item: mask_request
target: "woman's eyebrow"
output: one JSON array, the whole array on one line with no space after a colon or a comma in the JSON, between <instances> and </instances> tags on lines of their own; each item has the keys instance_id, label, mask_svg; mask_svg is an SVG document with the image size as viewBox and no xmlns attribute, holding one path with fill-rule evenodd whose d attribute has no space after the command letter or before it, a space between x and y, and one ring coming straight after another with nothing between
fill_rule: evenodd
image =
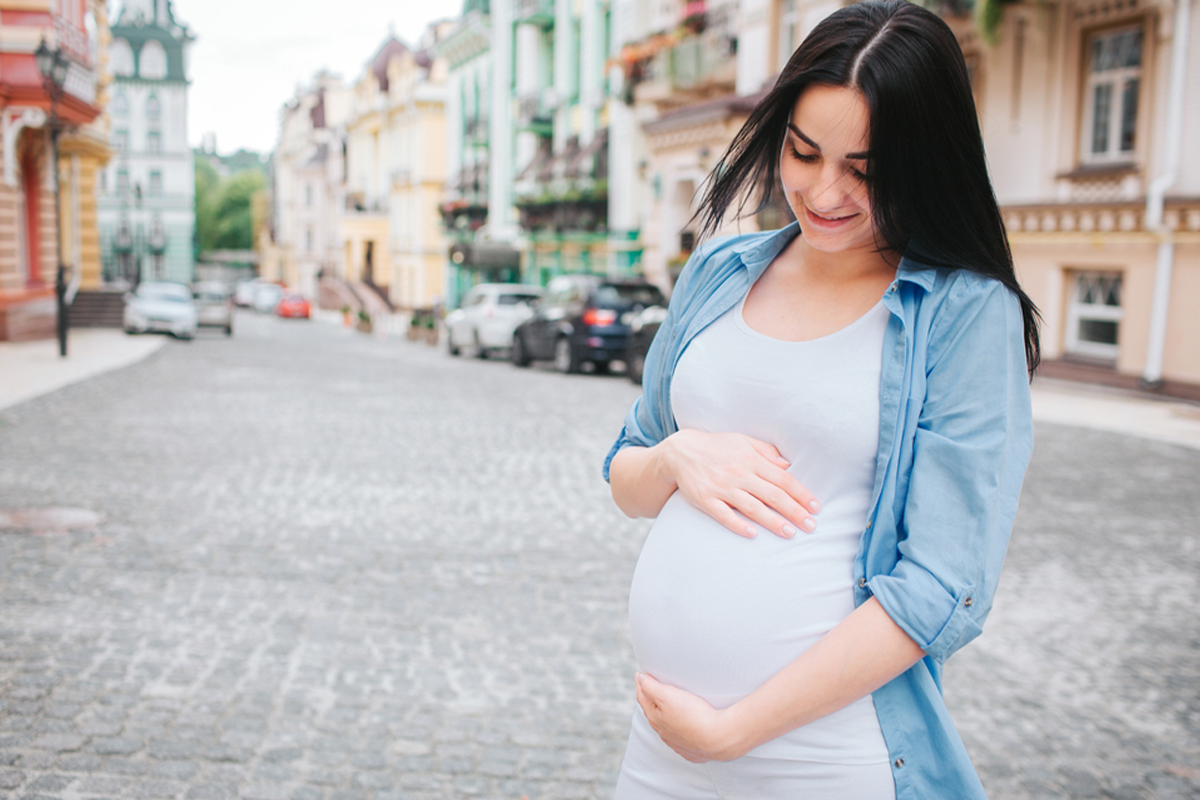
<instances>
[{"instance_id":1,"label":"woman's eyebrow","mask_svg":"<svg viewBox=\"0 0 1200 800\"><path fill-rule=\"evenodd\" d=\"M796 136L819 152L821 152L821 148L816 143L797 128L793 123L789 122L787 126ZM865 151L846 154L845 159L850 160L869 160L869 154Z\"/></svg>"}]
</instances>

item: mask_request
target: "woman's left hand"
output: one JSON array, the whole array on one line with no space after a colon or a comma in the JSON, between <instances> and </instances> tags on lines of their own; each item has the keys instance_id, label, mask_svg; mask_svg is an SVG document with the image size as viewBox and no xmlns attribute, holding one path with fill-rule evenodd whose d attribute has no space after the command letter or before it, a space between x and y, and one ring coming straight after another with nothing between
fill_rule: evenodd
<instances>
[{"instance_id":1,"label":"woman's left hand","mask_svg":"<svg viewBox=\"0 0 1200 800\"><path fill-rule=\"evenodd\" d=\"M638 702L653 728L663 741L682 757L694 763L732 760L745 754L750 748L741 748L728 710L717 710L701 698L682 689L662 683L646 673L638 673L636 681Z\"/></svg>"}]
</instances>

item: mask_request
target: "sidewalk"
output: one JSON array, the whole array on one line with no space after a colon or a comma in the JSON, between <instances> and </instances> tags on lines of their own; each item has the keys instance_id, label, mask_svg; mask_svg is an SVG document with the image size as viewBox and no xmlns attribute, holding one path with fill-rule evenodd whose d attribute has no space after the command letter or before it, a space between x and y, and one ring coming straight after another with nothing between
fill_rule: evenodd
<instances>
[{"instance_id":1,"label":"sidewalk","mask_svg":"<svg viewBox=\"0 0 1200 800\"><path fill-rule=\"evenodd\" d=\"M129 336L120 330L83 328L70 330L67 358L59 357L57 339L13 343L0 341L0 410L7 408L75 383L140 361L163 346L167 339L160 335Z\"/></svg>"},{"instance_id":2,"label":"sidewalk","mask_svg":"<svg viewBox=\"0 0 1200 800\"><path fill-rule=\"evenodd\" d=\"M1172 399L1163 399L1127 390L1049 378L1036 377L1032 387L1032 404L1034 420L1111 431L1200 449L1200 405Z\"/></svg>"}]
</instances>

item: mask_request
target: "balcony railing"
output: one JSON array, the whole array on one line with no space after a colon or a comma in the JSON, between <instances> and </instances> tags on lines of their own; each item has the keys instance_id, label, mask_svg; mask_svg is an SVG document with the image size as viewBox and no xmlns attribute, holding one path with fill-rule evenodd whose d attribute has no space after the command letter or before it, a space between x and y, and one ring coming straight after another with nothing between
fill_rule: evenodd
<instances>
[{"instance_id":1,"label":"balcony railing","mask_svg":"<svg viewBox=\"0 0 1200 800\"><path fill-rule=\"evenodd\" d=\"M555 17L553 0L517 0L515 7L515 16L516 22L521 23L533 24L543 28L553 27Z\"/></svg>"}]
</instances>

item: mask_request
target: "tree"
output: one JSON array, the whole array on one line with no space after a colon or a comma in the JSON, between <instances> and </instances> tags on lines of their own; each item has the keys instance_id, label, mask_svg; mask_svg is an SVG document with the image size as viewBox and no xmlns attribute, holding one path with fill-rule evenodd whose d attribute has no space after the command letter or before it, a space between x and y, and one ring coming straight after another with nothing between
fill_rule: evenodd
<instances>
[{"instance_id":1,"label":"tree","mask_svg":"<svg viewBox=\"0 0 1200 800\"><path fill-rule=\"evenodd\" d=\"M251 204L253 196L265 187L265 177L260 169L243 170L221 180L212 166L202 159L196 159L196 219L198 254L220 249L248 250L253 248L253 230Z\"/></svg>"}]
</instances>

